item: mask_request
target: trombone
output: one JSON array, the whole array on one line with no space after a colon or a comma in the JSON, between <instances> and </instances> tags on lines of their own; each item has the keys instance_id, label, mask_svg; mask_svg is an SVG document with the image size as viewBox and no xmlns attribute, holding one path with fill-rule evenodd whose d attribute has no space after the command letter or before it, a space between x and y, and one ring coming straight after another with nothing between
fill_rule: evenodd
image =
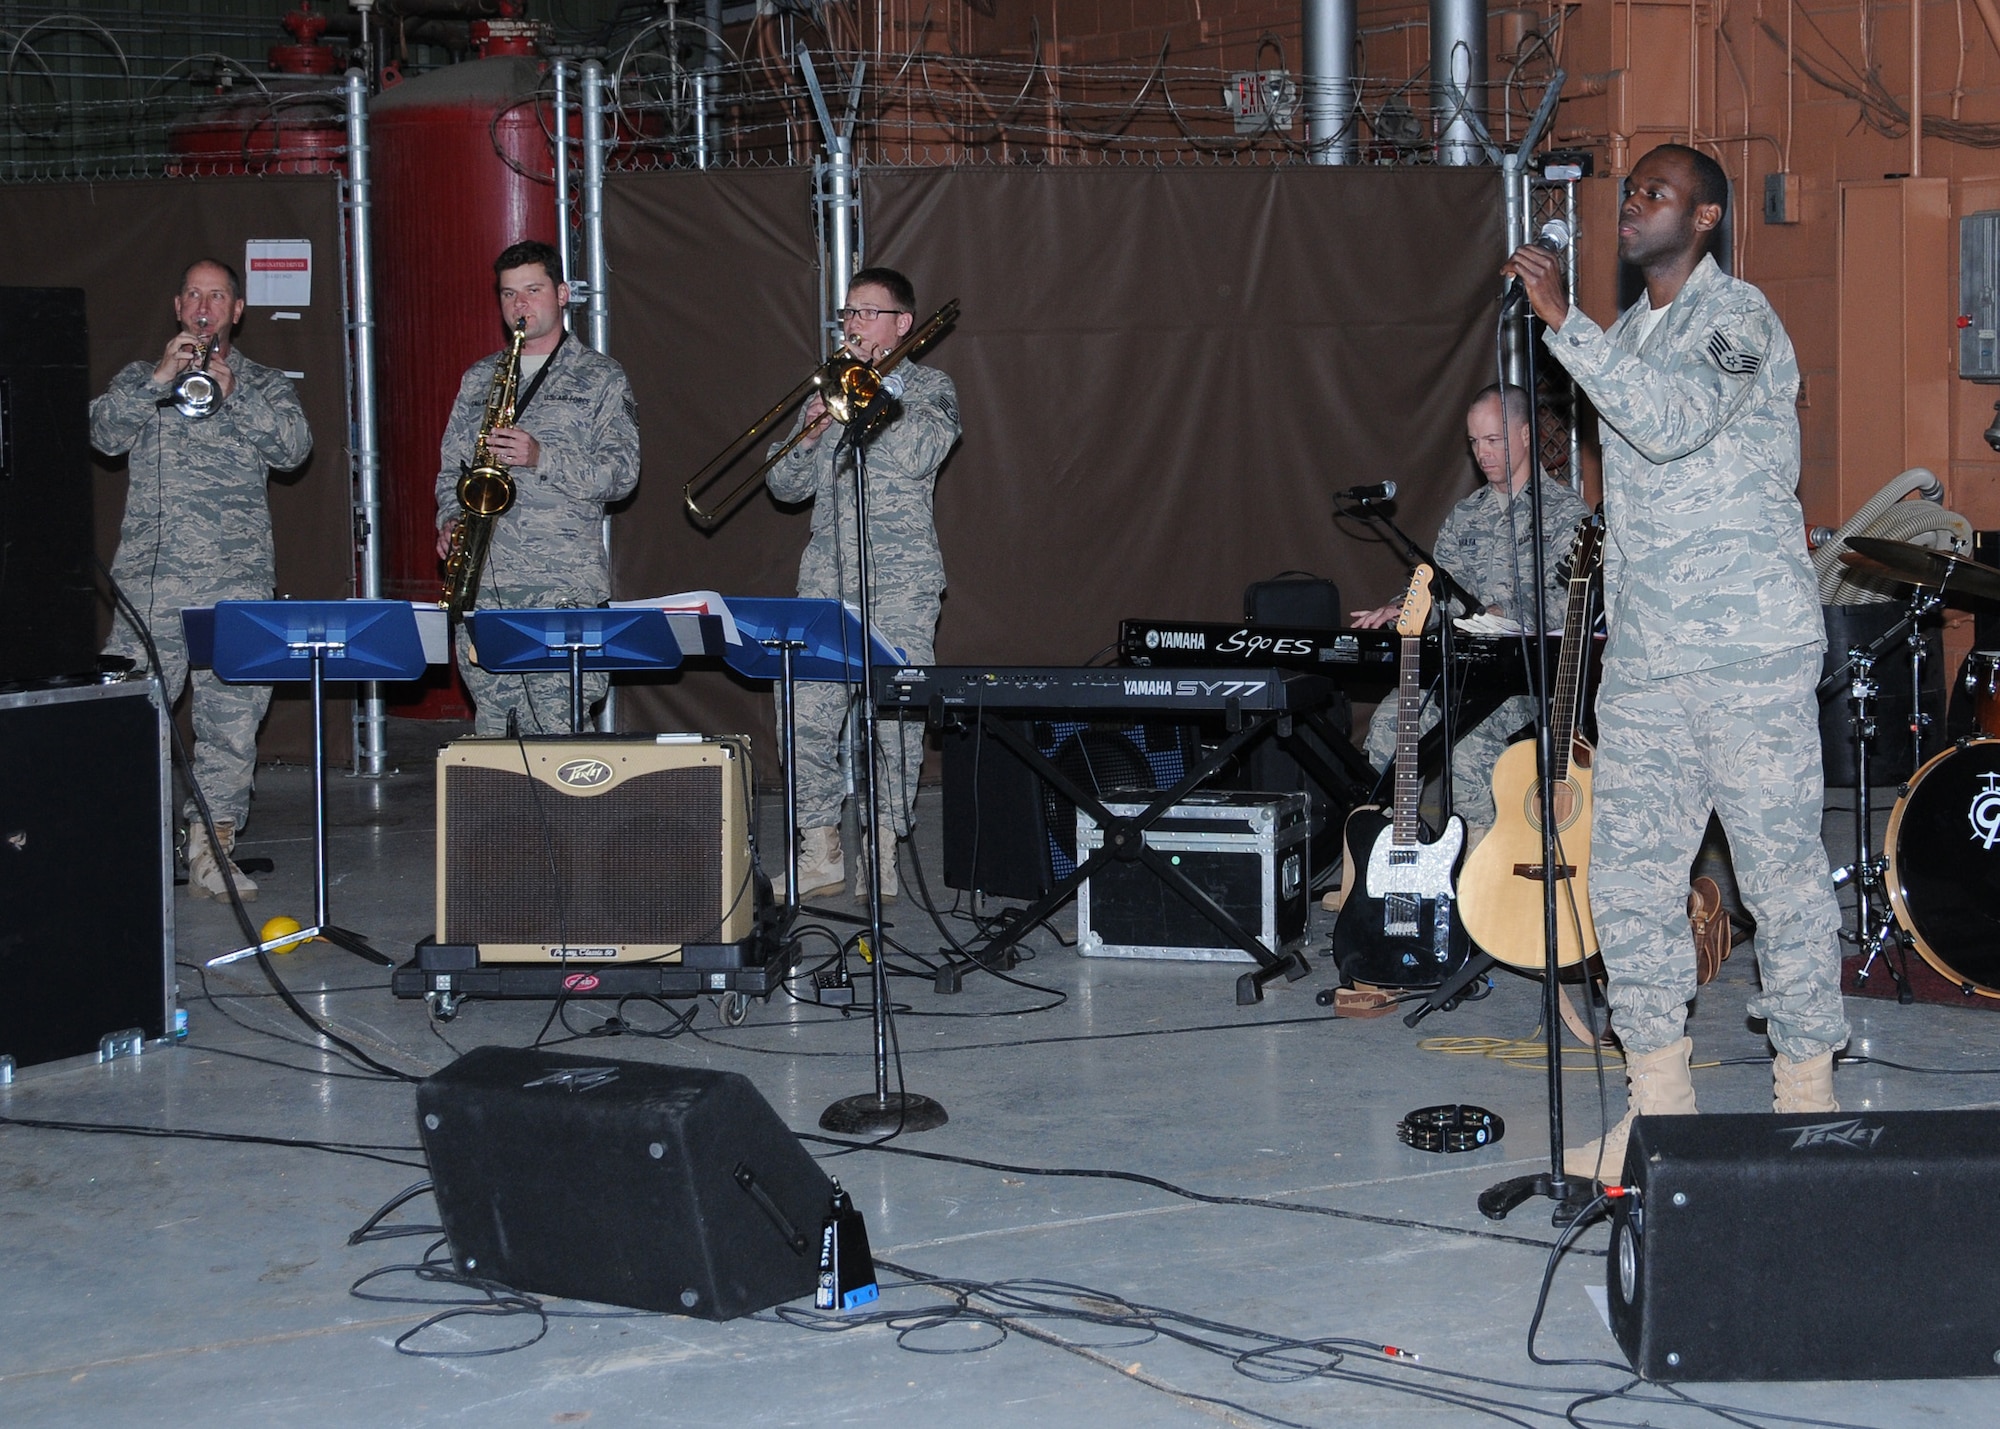
<instances>
[{"instance_id":1,"label":"trombone","mask_svg":"<svg viewBox=\"0 0 2000 1429\"><path fill-rule=\"evenodd\" d=\"M841 348L712 459L683 487L684 502L689 515L706 530L720 525L765 476L767 472L798 445L809 429L804 424L759 466L708 507L702 504L733 465L809 394L818 392L831 419L845 426L865 415L884 389L884 379L899 363L921 351L956 320L960 305L954 298L916 328L878 364L872 366Z\"/></svg>"}]
</instances>

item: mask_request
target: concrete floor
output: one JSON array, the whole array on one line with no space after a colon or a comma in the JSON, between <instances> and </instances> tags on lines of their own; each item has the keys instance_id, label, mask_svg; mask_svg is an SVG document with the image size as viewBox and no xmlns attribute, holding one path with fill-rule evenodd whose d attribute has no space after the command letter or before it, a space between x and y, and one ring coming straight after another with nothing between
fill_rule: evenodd
<instances>
[{"instance_id":1,"label":"concrete floor","mask_svg":"<svg viewBox=\"0 0 2000 1429\"><path fill-rule=\"evenodd\" d=\"M226 908L181 899L177 935L190 1039L117 1064L31 1068L0 1094L0 1115L369 1147L380 1161L299 1146L0 1128L0 1424L91 1425L138 1419L209 1425L600 1424L1557 1424L1573 1400L1631 1382L1610 1364L1535 1365L1525 1339L1554 1234L1543 1202L1488 1223L1473 1202L1490 1182L1546 1164L1544 1073L1496 1054L1538 1034L1539 983L1505 973L1491 995L1410 1032L1398 1018L1338 1020L1312 998L1334 980L1317 914L1310 977L1237 1008L1231 966L1082 959L1041 932L1014 985L977 975L953 998L914 978L894 981L904 1076L950 1111L945 1128L827 1161L865 1214L896 1322L822 1333L768 1314L719 1324L556 1302L540 1343L487 1357L411 1358L392 1346L428 1309L353 1297L358 1276L417 1259L428 1239L346 1243L377 1205L421 1177L411 1089L318 1051L249 964L198 977L193 964L240 942ZM873 1089L867 1022L779 996L730 1029L707 998L676 1037L588 1037L589 1055L742 1071L801 1133L838 1097ZM399 725L400 773L379 781L333 780L332 912L400 956L432 923L433 813L427 727ZM386 973L323 944L274 960L307 1008L388 1065L420 1075L481 1044L527 1045L544 1029L549 1003L471 1002L446 1025L388 994ZM1929 1068L1996 1068L1994 1078L1843 1067L1837 1089L1849 1110L1990 1106L2000 1085L2000 1017L1983 1010L1854 999L1855 1052ZM1736 1423L2000 1424L2000 1384L1984 1381L1683 1386L1694 1399L1743 1409ZM1693 1029L1704 1110L1762 1110L1770 1095L1763 1042L1741 1012L1755 971L1743 948L1702 996ZM311 914L310 776L298 768L265 769L243 853L277 860L254 915ZM1559 1360L1621 1361L1588 1291L1605 1273L1601 1224L1558 1267L1537 1349ZM1498 1146L1444 1157L1401 1146L1394 1126L1412 1107L1475 1102L1506 1120ZM415 1347L463 1354L532 1337L533 1318L460 1319L426 1332ZM1666 1425L1723 1422L1642 1386L1632 1400L1588 1406L1579 1422ZM1566 1080L1574 1136L1595 1130L1599 1083L1581 1052ZM928 956L942 941L908 897L893 905L897 936ZM955 1315L950 1291L909 1281L1012 1282L1014 1307L977 1294ZM1826 1233L1866 1274L1873 1210ZM610 1007L573 1002L546 1040L588 1036ZM1252 1203L1206 1204L1130 1179L1049 1175L1087 1167ZM442 1301L455 1292L397 1273L367 1288ZM936 791L924 793L920 846L938 885ZM634 1027L668 1028L669 1011L635 1003ZM1258 1361L1240 1353L1298 1340L1317 1343ZM1392 1361L1355 1347L1392 1343L1421 1357ZM434 1221L427 1196L394 1219Z\"/></svg>"}]
</instances>

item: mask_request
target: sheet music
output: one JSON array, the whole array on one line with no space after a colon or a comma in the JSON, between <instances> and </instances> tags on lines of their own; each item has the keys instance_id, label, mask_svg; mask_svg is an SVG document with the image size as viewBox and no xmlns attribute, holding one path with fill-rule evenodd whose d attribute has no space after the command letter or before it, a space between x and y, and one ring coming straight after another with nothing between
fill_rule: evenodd
<instances>
[{"instance_id":1,"label":"sheet music","mask_svg":"<svg viewBox=\"0 0 2000 1429\"><path fill-rule=\"evenodd\" d=\"M696 616L709 615L719 618L726 642L732 645L742 645L742 636L725 598L713 590L696 590L666 596L609 602L612 608L660 609L666 614L677 641L686 653L700 653L703 648Z\"/></svg>"}]
</instances>

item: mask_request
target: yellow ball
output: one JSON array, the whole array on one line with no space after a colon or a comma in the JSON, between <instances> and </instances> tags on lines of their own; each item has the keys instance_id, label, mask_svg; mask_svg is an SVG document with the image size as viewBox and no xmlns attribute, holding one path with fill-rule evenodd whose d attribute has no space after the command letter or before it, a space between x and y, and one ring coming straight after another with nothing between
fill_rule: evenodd
<instances>
[{"instance_id":1,"label":"yellow ball","mask_svg":"<svg viewBox=\"0 0 2000 1429\"><path fill-rule=\"evenodd\" d=\"M271 918L264 923L260 931L260 941L267 942L302 930L302 925L292 917L280 915ZM297 937L278 946L271 951L282 954L291 952L311 940Z\"/></svg>"}]
</instances>

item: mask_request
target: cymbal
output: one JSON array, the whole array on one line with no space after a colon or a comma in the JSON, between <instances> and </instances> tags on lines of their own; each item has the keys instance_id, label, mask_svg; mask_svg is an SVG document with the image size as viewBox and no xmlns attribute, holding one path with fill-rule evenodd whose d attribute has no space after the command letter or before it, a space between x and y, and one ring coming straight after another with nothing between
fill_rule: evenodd
<instances>
[{"instance_id":1,"label":"cymbal","mask_svg":"<svg viewBox=\"0 0 2000 1429\"><path fill-rule=\"evenodd\" d=\"M1902 582L2000 602L2000 570L1942 551L1912 543L1871 537L1852 537L1847 542L1849 550L1841 554L1841 561L1873 574L1885 575Z\"/></svg>"}]
</instances>

